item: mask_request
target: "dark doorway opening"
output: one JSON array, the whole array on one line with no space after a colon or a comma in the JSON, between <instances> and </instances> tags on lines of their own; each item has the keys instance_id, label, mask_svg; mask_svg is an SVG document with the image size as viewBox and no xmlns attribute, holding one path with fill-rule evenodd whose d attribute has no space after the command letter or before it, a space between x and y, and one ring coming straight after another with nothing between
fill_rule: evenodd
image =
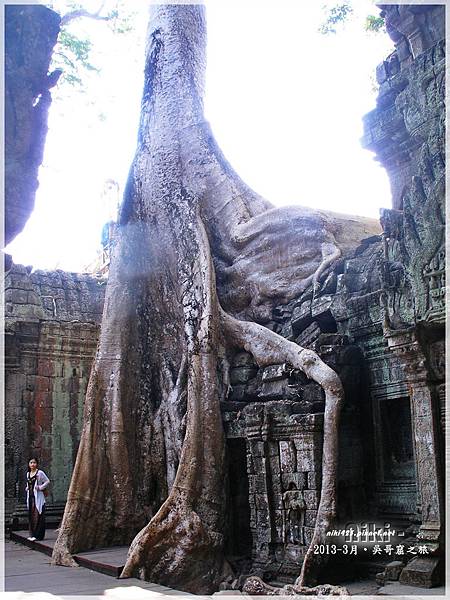
<instances>
[{"instance_id":1,"label":"dark doorway opening","mask_svg":"<svg viewBox=\"0 0 450 600\"><path fill-rule=\"evenodd\" d=\"M246 443L244 439L227 439L228 459L228 486L229 492L228 515L228 527L226 545L226 552L227 556L238 558L245 558L251 556L252 544L252 536L250 526L250 516L249 489L247 469Z\"/></svg>"},{"instance_id":2,"label":"dark doorway opening","mask_svg":"<svg viewBox=\"0 0 450 600\"><path fill-rule=\"evenodd\" d=\"M410 401L408 397L380 399L378 406L379 422L379 433L378 440L379 466L377 492L377 511L379 516L387 519L406 522L417 518L418 504L416 478L416 469L412 425Z\"/></svg>"},{"instance_id":3,"label":"dark doorway opening","mask_svg":"<svg viewBox=\"0 0 450 600\"><path fill-rule=\"evenodd\" d=\"M393 400L387 399L380 403L380 410L383 444L383 462L384 482L397 481L415 481L415 466L412 433L410 403L408 398L404 397Z\"/></svg>"}]
</instances>

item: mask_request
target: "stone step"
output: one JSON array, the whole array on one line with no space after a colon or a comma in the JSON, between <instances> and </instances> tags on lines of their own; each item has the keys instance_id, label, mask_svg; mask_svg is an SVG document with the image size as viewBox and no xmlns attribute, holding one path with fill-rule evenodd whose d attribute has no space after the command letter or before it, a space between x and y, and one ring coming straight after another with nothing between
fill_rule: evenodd
<instances>
[{"instance_id":1,"label":"stone step","mask_svg":"<svg viewBox=\"0 0 450 600\"><path fill-rule=\"evenodd\" d=\"M128 551L128 546L117 546L109 548L102 548L75 554L74 559L79 565L97 572L117 578L118 578L125 564ZM53 549L58 533L54 530L47 531L44 540L40 541L36 540L34 541L28 540L29 531L12 531L10 534L10 539L21 544L50 556L52 555Z\"/></svg>"},{"instance_id":2,"label":"stone step","mask_svg":"<svg viewBox=\"0 0 450 600\"><path fill-rule=\"evenodd\" d=\"M8 531L14 531L21 530L28 527L28 510L25 503L15 507L15 510L11 512L5 512L5 529ZM61 521L64 511L65 505L64 501L59 503L50 503L46 504L45 516L46 518L46 528L53 528L57 527Z\"/></svg>"}]
</instances>

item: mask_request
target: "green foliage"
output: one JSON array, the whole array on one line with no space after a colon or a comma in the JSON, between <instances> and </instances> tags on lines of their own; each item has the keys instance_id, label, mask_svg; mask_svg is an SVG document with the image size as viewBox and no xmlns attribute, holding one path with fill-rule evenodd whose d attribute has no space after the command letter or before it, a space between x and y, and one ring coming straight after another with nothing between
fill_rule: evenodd
<instances>
[{"instance_id":1,"label":"green foliage","mask_svg":"<svg viewBox=\"0 0 450 600\"><path fill-rule=\"evenodd\" d=\"M337 33L338 27L346 23L352 15L354 11L353 8L356 0L349 0L346 2L341 4L337 4L331 8L323 7L325 14L325 20L319 28L318 31L324 35ZM370 14L365 19L364 26L364 30L370 33L377 33L383 30L384 26L384 19L383 17Z\"/></svg>"},{"instance_id":2,"label":"green foliage","mask_svg":"<svg viewBox=\"0 0 450 600\"><path fill-rule=\"evenodd\" d=\"M114 34L128 34L133 31L133 20L136 15L127 8L125 0L105 0L97 5L95 12L88 11L82 4L68 0L52 0L46 5L61 15L63 23L53 55L52 68L63 70L59 82L59 86L66 84L81 89L86 75L89 71L99 73L99 69L91 62L92 39L73 34L70 30L73 22L82 18L89 18L101 21L109 27Z\"/></svg>"},{"instance_id":3,"label":"green foliage","mask_svg":"<svg viewBox=\"0 0 450 600\"><path fill-rule=\"evenodd\" d=\"M328 13L324 22L319 28L319 32L325 35L331 33L336 34L337 30L337 26L344 23L353 12L353 8L350 3L346 2L345 3L333 6L331 9L328 9Z\"/></svg>"},{"instance_id":4,"label":"green foliage","mask_svg":"<svg viewBox=\"0 0 450 600\"><path fill-rule=\"evenodd\" d=\"M385 23L384 18L380 16L368 15L366 18L365 26L365 30L370 32L377 33L381 31L384 27Z\"/></svg>"},{"instance_id":5,"label":"green foliage","mask_svg":"<svg viewBox=\"0 0 450 600\"><path fill-rule=\"evenodd\" d=\"M53 67L62 69L61 83L65 82L73 86L82 85L84 71L91 71L100 72L90 61L90 53L92 46L90 39L82 39L68 32L67 28L63 28L59 35L58 42L53 55Z\"/></svg>"}]
</instances>

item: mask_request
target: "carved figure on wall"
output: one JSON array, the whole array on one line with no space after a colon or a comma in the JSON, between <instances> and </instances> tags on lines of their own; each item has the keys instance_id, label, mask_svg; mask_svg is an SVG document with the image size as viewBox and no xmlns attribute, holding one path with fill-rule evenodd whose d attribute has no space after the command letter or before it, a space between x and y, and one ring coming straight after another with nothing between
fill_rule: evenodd
<instances>
[{"instance_id":1,"label":"carved figure on wall","mask_svg":"<svg viewBox=\"0 0 450 600\"><path fill-rule=\"evenodd\" d=\"M288 489L283 495L283 543L299 544L304 545L304 527L306 506L302 491L297 489L294 483L290 482Z\"/></svg>"}]
</instances>

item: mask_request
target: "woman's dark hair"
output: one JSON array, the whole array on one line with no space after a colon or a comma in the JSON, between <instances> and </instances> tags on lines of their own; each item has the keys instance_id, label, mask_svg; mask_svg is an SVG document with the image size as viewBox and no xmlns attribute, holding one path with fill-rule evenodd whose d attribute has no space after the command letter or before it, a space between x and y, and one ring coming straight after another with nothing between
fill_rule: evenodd
<instances>
[{"instance_id":1,"label":"woman's dark hair","mask_svg":"<svg viewBox=\"0 0 450 600\"><path fill-rule=\"evenodd\" d=\"M30 471L30 467L29 464L31 460L34 460L36 463L38 468L39 466L39 460L35 457L33 456L29 458L27 467L27 471Z\"/></svg>"}]
</instances>

